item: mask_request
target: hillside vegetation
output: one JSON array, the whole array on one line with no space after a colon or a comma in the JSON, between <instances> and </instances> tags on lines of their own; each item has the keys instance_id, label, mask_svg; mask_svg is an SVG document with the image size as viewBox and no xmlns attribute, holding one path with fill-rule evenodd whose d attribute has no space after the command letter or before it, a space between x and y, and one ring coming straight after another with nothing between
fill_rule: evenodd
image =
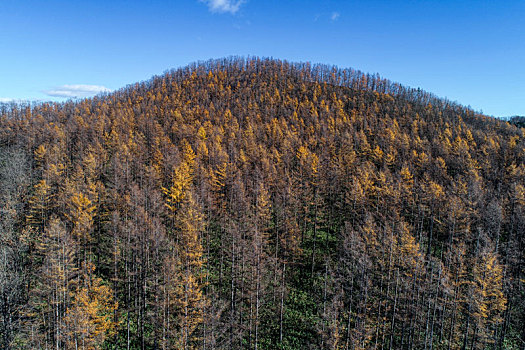
<instances>
[{"instance_id":1,"label":"hillside vegetation","mask_svg":"<svg viewBox=\"0 0 525 350\"><path fill-rule=\"evenodd\" d=\"M525 129L483 115L420 90L412 89L358 71L256 58L230 58L188 66L109 94L85 100L27 106L3 106L0 119L0 348L9 349L525 349Z\"/></svg>"}]
</instances>

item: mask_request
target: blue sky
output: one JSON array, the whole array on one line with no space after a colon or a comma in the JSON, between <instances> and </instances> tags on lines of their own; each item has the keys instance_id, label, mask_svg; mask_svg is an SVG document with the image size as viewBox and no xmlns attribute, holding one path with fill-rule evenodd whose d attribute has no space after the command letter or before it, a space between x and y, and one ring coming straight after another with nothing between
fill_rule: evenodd
<instances>
[{"instance_id":1,"label":"blue sky","mask_svg":"<svg viewBox=\"0 0 525 350\"><path fill-rule=\"evenodd\" d=\"M113 90L191 62L234 55L254 55L298 61L333 64L343 68L350 67L373 73L408 86L418 87L495 116L525 115L525 1L496 1L364 0L360 1L310 0L170 0L128 1L116 0L0 0L0 102L12 99L61 100L75 96L88 96L100 91Z\"/></svg>"}]
</instances>

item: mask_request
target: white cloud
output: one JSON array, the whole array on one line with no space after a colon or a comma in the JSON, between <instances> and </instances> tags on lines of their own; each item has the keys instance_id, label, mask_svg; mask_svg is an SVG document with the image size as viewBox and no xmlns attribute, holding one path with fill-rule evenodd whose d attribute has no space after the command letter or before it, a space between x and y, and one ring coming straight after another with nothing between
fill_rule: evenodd
<instances>
[{"instance_id":1,"label":"white cloud","mask_svg":"<svg viewBox=\"0 0 525 350\"><path fill-rule=\"evenodd\" d=\"M14 101L16 100L12 98L6 98L0 97L0 103L8 103Z\"/></svg>"},{"instance_id":2,"label":"white cloud","mask_svg":"<svg viewBox=\"0 0 525 350\"><path fill-rule=\"evenodd\" d=\"M90 97L102 92L110 92L111 90L103 86L93 85L84 85L81 84L77 85L65 85L55 88L48 90L42 91L49 96L55 97L74 98L81 98Z\"/></svg>"},{"instance_id":3,"label":"white cloud","mask_svg":"<svg viewBox=\"0 0 525 350\"><path fill-rule=\"evenodd\" d=\"M330 15L332 16L330 17L332 21L336 21L340 16L340 13L336 12L334 12Z\"/></svg>"},{"instance_id":4,"label":"white cloud","mask_svg":"<svg viewBox=\"0 0 525 350\"><path fill-rule=\"evenodd\" d=\"M229 13L233 14L237 12L242 4L246 1L244 0L199 0L202 2L206 3L208 6L210 11L214 12L223 13L229 12Z\"/></svg>"}]
</instances>

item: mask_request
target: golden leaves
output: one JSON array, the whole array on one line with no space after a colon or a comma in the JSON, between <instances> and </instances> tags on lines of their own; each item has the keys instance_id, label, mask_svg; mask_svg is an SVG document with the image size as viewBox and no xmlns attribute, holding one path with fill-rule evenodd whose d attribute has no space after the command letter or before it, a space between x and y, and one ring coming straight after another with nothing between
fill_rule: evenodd
<instances>
[{"instance_id":1,"label":"golden leaves","mask_svg":"<svg viewBox=\"0 0 525 350\"><path fill-rule=\"evenodd\" d=\"M309 151L306 146L300 146L296 153L296 158L298 159L300 167L308 171L313 175L317 175L318 169L319 157L314 153Z\"/></svg>"},{"instance_id":2,"label":"golden leaves","mask_svg":"<svg viewBox=\"0 0 525 350\"><path fill-rule=\"evenodd\" d=\"M182 147L183 148L182 161L180 165L174 168L171 181L171 186L168 188L162 187L162 191L166 196L166 206L172 215L176 212L181 202L184 200L193 180L193 171L194 161L196 156L188 142L184 140Z\"/></svg>"},{"instance_id":3,"label":"golden leaves","mask_svg":"<svg viewBox=\"0 0 525 350\"><path fill-rule=\"evenodd\" d=\"M113 293L110 287L104 284L102 280L94 275L95 266L90 262L87 262L83 267L83 273L80 282L72 292L72 302L67 311L65 319L66 329L64 337L66 341L67 348L72 349L78 348L80 343L82 348L87 349L99 349L107 337L111 335L116 328L118 323L114 321L113 313L118 307L118 302L113 299Z\"/></svg>"},{"instance_id":4,"label":"golden leaves","mask_svg":"<svg viewBox=\"0 0 525 350\"><path fill-rule=\"evenodd\" d=\"M502 322L502 314L505 310L507 301L503 293L503 287L502 283L503 275L503 267L499 264L496 253L489 251L484 251L474 265L473 272L473 294L471 297L475 308L474 313L481 323L489 322Z\"/></svg>"},{"instance_id":5,"label":"golden leaves","mask_svg":"<svg viewBox=\"0 0 525 350\"><path fill-rule=\"evenodd\" d=\"M79 241L86 243L90 241L91 237L90 233L93 223L94 212L96 207L87 196L82 193L75 193L70 198L70 202L68 203L69 211L65 215L73 225L72 235Z\"/></svg>"},{"instance_id":6,"label":"golden leaves","mask_svg":"<svg viewBox=\"0 0 525 350\"><path fill-rule=\"evenodd\" d=\"M34 152L35 162L36 160L37 164L43 164L45 157L47 153L47 149L44 144L42 144L36 148Z\"/></svg>"}]
</instances>

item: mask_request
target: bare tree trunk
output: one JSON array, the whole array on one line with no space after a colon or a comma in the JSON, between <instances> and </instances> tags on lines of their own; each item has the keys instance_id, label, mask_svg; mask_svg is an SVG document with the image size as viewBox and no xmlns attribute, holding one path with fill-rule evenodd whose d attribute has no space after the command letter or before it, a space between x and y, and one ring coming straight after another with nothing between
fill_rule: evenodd
<instances>
[{"instance_id":1,"label":"bare tree trunk","mask_svg":"<svg viewBox=\"0 0 525 350\"><path fill-rule=\"evenodd\" d=\"M467 348L468 336L470 324L470 304L468 304L467 311L467 319L465 328L463 341L462 350L466 350Z\"/></svg>"},{"instance_id":2,"label":"bare tree trunk","mask_svg":"<svg viewBox=\"0 0 525 350\"><path fill-rule=\"evenodd\" d=\"M235 258L235 234L232 234L232 267L231 286L230 313L230 349L233 349L234 332L235 314Z\"/></svg>"},{"instance_id":3,"label":"bare tree trunk","mask_svg":"<svg viewBox=\"0 0 525 350\"><path fill-rule=\"evenodd\" d=\"M259 316L260 298L259 300L260 292L260 250L259 252L260 246L257 253L256 283L256 306L255 327L255 349L257 350L258 348L258 334Z\"/></svg>"},{"instance_id":4,"label":"bare tree trunk","mask_svg":"<svg viewBox=\"0 0 525 350\"><path fill-rule=\"evenodd\" d=\"M280 329L279 334L280 332L279 340L282 345L283 337L283 323L284 305L285 285L286 262L283 262L283 272L282 281L281 292L280 313Z\"/></svg>"},{"instance_id":5,"label":"bare tree trunk","mask_svg":"<svg viewBox=\"0 0 525 350\"><path fill-rule=\"evenodd\" d=\"M389 350L393 349L392 348L393 341L394 337L395 323L396 310L398 294L399 273L399 268L396 271L396 278L395 293L393 310L391 324L391 333L390 337Z\"/></svg>"}]
</instances>

